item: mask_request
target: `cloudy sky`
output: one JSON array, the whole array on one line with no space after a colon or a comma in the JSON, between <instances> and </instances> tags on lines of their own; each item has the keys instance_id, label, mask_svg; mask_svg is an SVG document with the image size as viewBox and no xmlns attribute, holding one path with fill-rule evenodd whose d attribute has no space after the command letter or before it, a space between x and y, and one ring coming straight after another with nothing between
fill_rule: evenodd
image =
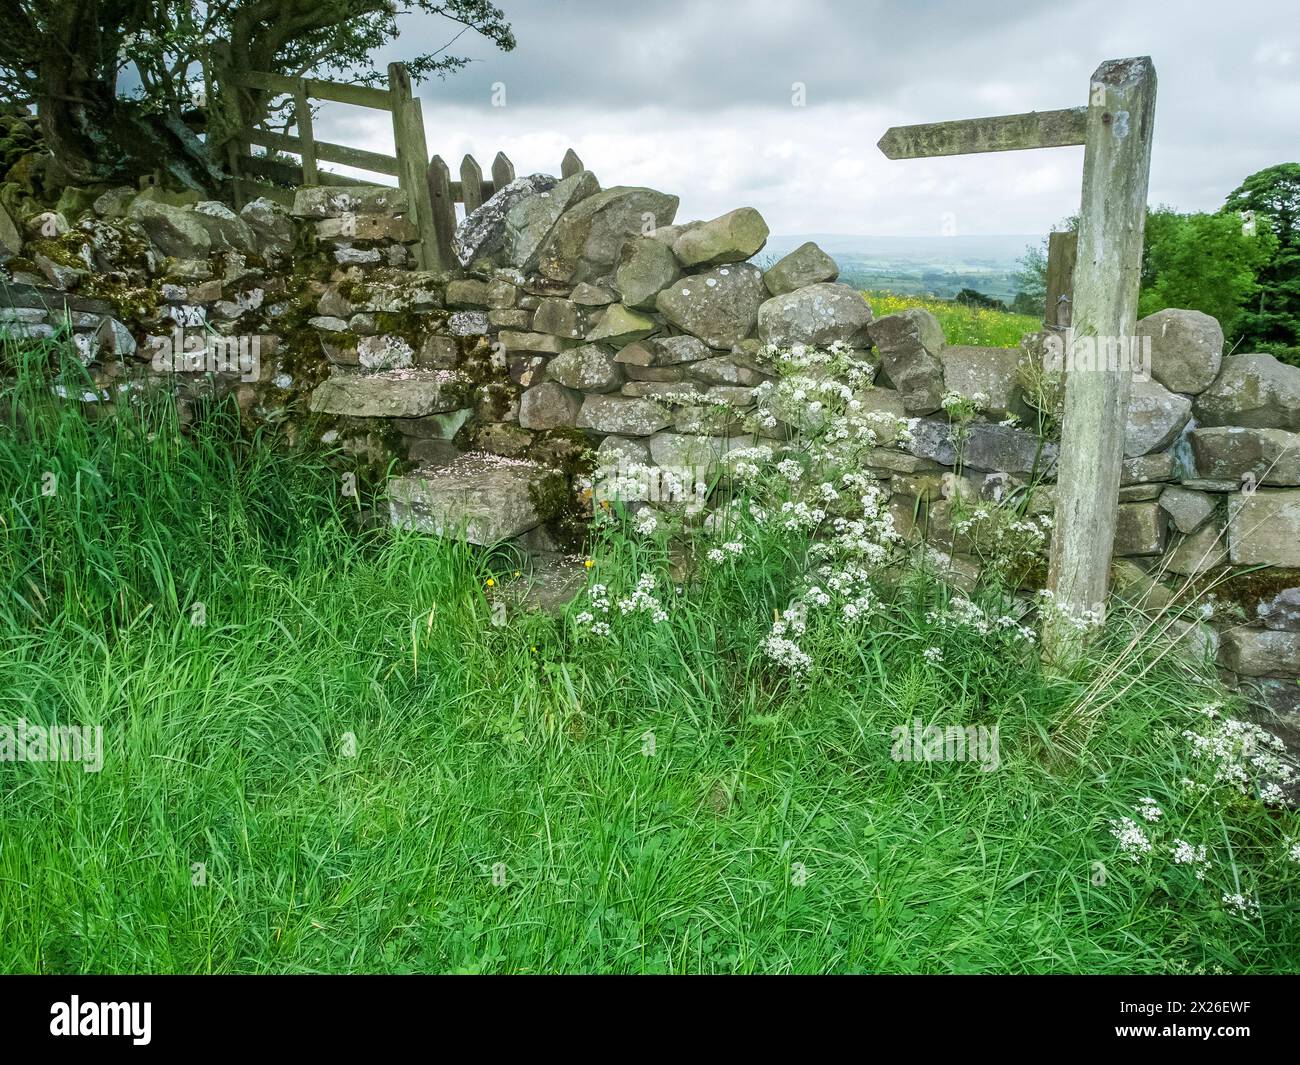
<instances>
[{"instance_id":1,"label":"cloudy sky","mask_svg":"<svg viewBox=\"0 0 1300 1065\"><path fill-rule=\"evenodd\" d=\"M450 49L475 61L460 74L420 85L429 147L457 171L462 154L472 152L486 170L497 150L504 150L520 172L557 172L565 149L572 146L604 185L647 185L681 195L680 218L710 217L744 204L760 208L774 233L938 235L947 220L969 235L1042 233L1078 207L1082 147L910 161L886 161L874 145L892 125L1083 105L1091 73L1102 59L1150 54L1159 77L1150 201L1189 210L1214 210L1247 173L1300 156L1300 11L1295 0L1237 0L1233 3L1133 0L1128 6L1077 0L978 4L952 0L496 0L514 26L519 47L507 55L467 32ZM317 137L391 152L391 130L380 113L326 105ZM383 63L443 46L457 28L437 17L407 14L400 18L401 38L378 59ZM494 87L504 87L504 106L494 106Z\"/></svg>"}]
</instances>

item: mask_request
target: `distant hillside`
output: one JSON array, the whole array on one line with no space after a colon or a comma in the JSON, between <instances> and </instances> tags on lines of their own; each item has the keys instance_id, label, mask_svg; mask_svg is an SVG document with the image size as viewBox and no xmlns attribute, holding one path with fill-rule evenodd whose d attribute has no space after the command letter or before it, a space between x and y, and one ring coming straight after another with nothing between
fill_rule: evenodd
<instances>
[{"instance_id":1,"label":"distant hillside","mask_svg":"<svg viewBox=\"0 0 1300 1065\"><path fill-rule=\"evenodd\" d=\"M806 241L813 240L840 264L841 280L860 288L951 298L966 287L1009 303L1017 292L1013 278L1017 261L1028 245L1040 243L1042 235L951 236L886 236L823 234L798 235L773 235L759 257L759 261L774 261Z\"/></svg>"}]
</instances>

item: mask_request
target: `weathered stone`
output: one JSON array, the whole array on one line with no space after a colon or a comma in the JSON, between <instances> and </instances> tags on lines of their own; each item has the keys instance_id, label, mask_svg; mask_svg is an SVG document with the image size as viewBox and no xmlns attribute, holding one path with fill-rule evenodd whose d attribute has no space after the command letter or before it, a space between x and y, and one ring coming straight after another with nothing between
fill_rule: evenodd
<instances>
[{"instance_id":1,"label":"weathered stone","mask_svg":"<svg viewBox=\"0 0 1300 1065\"><path fill-rule=\"evenodd\" d=\"M670 323L714 348L729 349L754 331L760 308L767 295L760 271L748 263L720 267L682 279L660 292L656 300L656 307Z\"/></svg>"},{"instance_id":2,"label":"weathered stone","mask_svg":"<svg viewBox=\"0 0 1300 1065\"><path fill-rule=\"evenodd\" d=\"M558 220L567 210L600 191L599 183L590 171L582 171L560 181L551 189L520 199L508 210L505 220L505 261L527 272L536 271L541 247Z\"/></svg>"},{"instance_id":3,"label":"weathered stone","mask_svg":"<svg viewBox=\"0 0 1300 1065\"><path fill-rule=\"evenodd\" d=\"M939 464L930 459L908 454L883 447L875 447L867 454L866 465L871 468L887 471L891 473L915 473L930 470L937 470L941 468Z\"/></svg>"},{"instance_id":4,"label":"weathered stone","mask_svg":"<svg viewBox=\"0 0 1300 1065\"><path fill-rule=\"evenodd\" d=\"M1137 337L1150 337L1151 375L1158 382L1174 392L1193 394L1201 392L1211 384L1219 373L1222 361L1224 336L1218 321L1209 315L1193 310L1166 309L1143 318L1136 325Z\"/></svg>"},{"instance_id":5,"label":"weathered stone","mask_svg":"<svg viewBox=\"0 0 1300 1065\"><path fill-rule=\"evenodd\" d=\"M1035 433L1009 426L987 423L973 423L967 427L967 437L963 444L964 465L974 469L1019 474L1034 472L1047 473L1054 469L1059 453L1059 446L1049 441L1041 443ZM911 428L911 443L904 446L909 453L948 466L954 465L956 456L948 422L932 418L922 418L915 421Z\"/></svg>"},{"instance_id":6,"label":"weathered stone","mask_svg":"<svg viewBox=\"0 0 1300 1065\"><path fill-rule=\"evenodd\" d=\"M750 258L763 248L769 234L768 226L758 211L749 207L742 207L694 227L680 234L672 245L672 251L678 261L685 267L741 262Z\"/></svg>"},{"instance_id":7,"label":"weathered stone","mask_svg":"<svg viewBox=\"0 0 1300 1065\"><path fill-rule=\"evenodd\" d=\"M484 335L488 333L491 325L487 313L476 310L465 310L452 313L448 318L446 325L447 331L454 336L465 336Z\"/></svg>"},{"instance_id":8,"label":"weathered stone","mask_svg":"<svg viewBox=\"0 0 1300 1065\"><path fill-rule=\"evenodd\" d=\"M132 357L138 351L138 345L130 330L115 317L105 317L95 330L95 345L99 352L120 358Z\"/></svg>"},{"instance_id":9,"label":"weathered stone","mask_svg":"<svg viewBox=\"0 0 1300 1065\"><path fill-rule=\"evenodd\" d=\"M719 356L689 364L688 375L706 384L717 385L732 385L750 387L757 386L767 379L766 375L744 361L728 356Z\"/></svg>"},{"instance_id":10,"label":"weathered stone","mask_svg":"<svg viewBox=\"0 0 1300 1065\"><path fill-rule=\"evenodd\" d=\"M547 472L542 467L524 461L472 453L456 459L450 466L426 473L419 472L391 479L388 486L392 524L448 537L462 537L469 543L486 546L513 538L539 525L541 520L531 499L530 486Z\"/></svg>"},{"instance_id":11,"label":"weathered stone","mask_svg":"<svg viewBox=\"0 0 1300 1065\"><path fill-rule=\"evenodd\" d=\"M191 209L199 221L208 231L214 249L229 249L250 254L256 250L257 244L251 225L220 201L201 201Z\"/></svg>"},{"instance_id":12,"label":"weathered stone","mask_svg":"<svg viewBox=\"0 0 1300 1065\"><path fill-rule=\"evenodd\" d=\"M617 301L618 297L606 289L586 282L582 282L574 286L570 297L573 301L581 306L592 307L604 306Z\"/></svg>"},{"instance_id":13,"label":"weathered stone","mask_svg":"<svg viewBox=\"0 0 1300 1065\"><path fill-rule=\"evenodd\" d=\"M569 300L551 297L542 299L534 314L533 323L533 331L574 339L581 339L585 329L584 316L576 304Z\"/></svg>"},{"instance_id":14,"label":"weathered stone","mask_svg":"<svg viewBox=\"0 0 1300 1065\"><path fill-rule=\"evenodd\" d=\"M23 236L5 207L0 204L0 263L8 262L12 258L20 254L23 244Z\"/></svg>"},{"instance_id":15,"label":"weathered stone","mask_svg":"<svg viewBox=\"0 0 1300 1065\"><path fill-rule=\"evenodd\" d=\"M527 332L531 330L533 322L533 312L521 309L493 309L488 312L488 322L491 329Z\"/></svg>"},{"instance_id":16,"label":"weathered stone","mask_svg":"<svg viewBox=\"0 0 1300 1065\"><path fill-rule=\"evenodd\" d=\"M1114 543L1114 555L1120 557L1159 555L1164 550L1167 532L1166 516L1156 502L1120 504L1117 509L1117 519Z\"/></svg>"},{"instance_id":17,"label":"weathered stone","mask_svg":"<svg viewBox=\"0 0 1300 1065\"><path fill-rule=\"evenodd\" d=\"M468 279L453 279L447 283L445 301L447 307L456 309L492 307L489 282L470 278ZM509 286L512 292L516 291L513 286Z\"/></svg>"},{"instance_id":18,"label":"weathered stone","mask_svg":"<svg viewBox=\"0 0 1300 1065\"><path fill-rule=\"evenodd\" d=\"M292 221L281 205L266 197L259 197L246 203L239 213L240 219L248 226L254 237L257 248L264 255L275 255L286 254L293 249L295 236Z\"/></svg>"},{"instance_id":19,"label":"weathered stone","mask_svg":"<svg viewBox=\"0 0 1300 1065\"><path fill-rule=\"evenodd\" d=\"M386 186L351 186L345 187L317 186L297 188L290 213L293 217L315 220L340 217L349 214L401 214L407 210L407 198L403 189Z\"/></svg>"},{"instance_id":20,"label":"weathered stone","mask_svg":"<svg viewBox=\"0 0 1300 1065\"><path fill-rule=\"evenodd\" d=\"M419 417L461 408L469 384L462 376L448 371L397 370L376 374L335 374L325 379L312 393L310 405L312 412L361 417Z\"/></svg>"},{"instance_id":21,"label":"weathered stone","mask_svg":"<svg viewBox=\"0 0 1300 1065\"><path fill-rule=\"evenodd\" d=\"M615 391L622 385L624 378L622 370L609 352L595 344L585 344L556 356L547 367L547 376L569 388L591 393L603 393Z\"/></svg>"},{"instance_id":22,"label":"weathered stone","mask_svg":"<svg viewBox=\"0 0 1300 1065\"><path fill-rule=\"evenodd\" d=\"M547 358L539 355L513 355L508 358L507 365L508 374L514 382L524 388L529 388L547 379Z\"/></svg>"},{"instance_id":23,"label":"weathered stone","mask_svg":"<svg viewBox=\"0 0 1300 1065\"><path fill-rule=\"evenodd\" d=\"M659 324L645 315L630 309L621 304L611 304L605 311L596 324L586 337L588 341L605 343L615 346L626 345L648 337L659 328Z\"/></svg>"},{"instance_id":24,"label":"weathered stone","mask_svg":"<svg viewBox=\"0 0 1300 1065\"><path fill-rule=\"evenodd\" d=\"M764 282L769 292L775 297L809 285L836 281L839 272L836 262L812 241L804 243L778 261L764 273Z\"/></svg>"},{"instance_id":25,"label":"weathered stone","mask_svg":"<svg viewBox=\"0 0 1300 1065\"><path fill-rule=\"evenodd\" d=\"M548 380L526 390L520 398L519 424L526 429L545 430L574 425L582 402L581 394L554 381Z\"/></svg>"},{"instance_id":26,"label":"weathered stone","mask_svg":"<svg viewBox=\"0 0 1300 1065\"><path fill-rule=\"evenodd\" d=\"M1230 426L1216 426L1194 430L1188 435L1197 471L1201 478L1241 482L1243 478L1250 478L1252 484L1283 486L1300 485L1300 434L1277 429Z\"/></svg>"},{"instance_id":27,"label":"weathered stone","mask_svg":"<svg viewBox=\"0 0 1300 1065\"><path fill-rule=\"evenodd\" d=\"M520 295L518 286L508 281L498 279L488 282L486 294L486 304L490 309L499 310L510 309L516 307Z\"/></svg>"},{"instance_id":28,"label":"weathered stone","mask_svg":"<svg viewBox=\"0 0 1300 1065\"><path fill-rule=\"evenodd\" d=\"M1229 550L1231 561L1239 565L1261 564L1282 567L1300 567L1300 490L1258 490L1252 493L1230 496Z\"/></svg>"},{"instance_id":29,"label":"weathered stone","mask_svg":"<svg viewBox=\"0 0 1300 1065\"><path fill-rule=\"evenodd\" d=\"M878 443L883 444L893 443L901 434L907 420L904 406L901 398L896 390L879 386L874 386L859 393L854 397L862 404L860 414L875 434Z\"/></svg>"},{"instance_id":30,"label":"weathered stone","mask_svg":"<svg viewBox=\"0 0 1300 1065\"><path fill-rule=\"evenodd\" d=\"M611 274L625 242L647 231L647 219L651 226L671 223L678 205L678 198L646 188L618 186L589 196L566 211L555 224L539 251L538 268L542 275L553 280L571 283L596 281Z\"/></svg>"},{"instance_id":31,"label":"weathered stone","mask_svg":"<svg viewBox=\"0 0 1300 1065\"><path fill-rule=\"evenodd\" d=\"M137 195L137 189L129 185L122 185L106 191L93 201L92 208L96 215L104 219L112 220L126 217L130 205Z\"/></svg>"},{"instance_id":32,"label":"weathered stone","mask_svg":"<svg viewBox=\"0 0 1300 1065\"><path fill-rule=\"evenodd\" d=\"M308 319L307 325L319 331L330 333L339 333L348 331L349 327L348 321L339 317L322 315Z\"/></svg>"},{"instance_id":33,"label":"weathered stone","mask_svg":"<svg viewBox=\"0 0 1300 1065\"><path fill-rule=\"evenodd\" d=\"M872 319L871 309L859 292L850 285L836 283L822 283L807 286L767 300L760 307L758 317L758 338L764 342L781 346L801 344L825 347L837 341L850 347L861 348L867 346Z\"/></svg>"},{"instance_id":34,"label":"weathered stone","mask_svg":"<svg viewBox=\"0 0 1300 1065\"><path fill-rule=\"evenodd\" d=\"M129 213L130 219L140 225L153 245L163 254L181 259L194 259L205 258L212 252L212 238L208 229L193 211L138 198L132 203Z\"/></svg>"},{"instance_id":35,"label":"weathered stone","mask_svg":"<svg viewBox=\"0 0 1300 1065\"><path fill-rule=\"evenodd\" d=\"M1120 503L1154 500L1160 497L1166 487L1161 484L1142 484L1134 486L1120 487L1117 498Z\"/></svg>"},{"instance_id":36,"label":"weathered stone","mask_svg":"<svg viewBox=\"0 0 1300 1065\"><path fill-rule=\"evenodd\" d=\"M469 419L472 414L472 408L463 409L416 418L393 418L392 422L399 432L406 436L423 439L451 440Z\"/></svg>"},{"instance_id":37,"label":"weathered stone","mask_svg":"<svg viewBox=\"0 0 1300 1065\"><path fill-rule=\"evenodd\" d=\"M672 251L662 243L649 238L636 238L624 243L614 278L615 287L621 293L624 305L644 311L654 309L657 294L682 275Z\"/></svg>"},{"instance_id":38,"label":"weathered stone","mask_svg":"<svg viewBox=\"0 0 1300 1065\"><path fill-rule=\"evenodd\" d=\"M416 367L424 369L449 369L455 367L459 361L460 354L459 345L454 337L440 335L428 335L423 338L415 354L414 363Z\"/></svg>"},{"instance_id":39,"label":"weathered stone","mask_svg":"<svg viewBox=\"0 0 1300 1065\"><path fill-rule=\"evenodd\" d=\"M1191 414L1192 402L1188 397L1169 390L1156 381L1133 379L1125 428L1124 453L1128 458L1162 450L1170 445L1186 425Z\"/></svg>"},{"instance_id":40,"label":"weathered stone","mask_svg":"<svg viewBox=\"0 0 1300 1065\"><path fill-rule=\"evenodd\" d=\"M1021 354L1019 349L955 345L943 345L938 352L945 390L969 397L982 393L989 401L980 408L993 417L1001 419L1012 416L1028 421L1032 414L1024 399L1018 371Z\"/></svg>"},{"instance_id":41,"label":"weathered stone","mask_svg":"<svg viewBox=\"0 0 1300 1065\"><path fill-rule=\"evenodd\" d=\"M357 344L358 362L364 368L378 370L394 370L408 368L413 365L415 352L409 343L399 336L389 335L377 335L361 337Z\"/></svg>"},{"instance_id":42,"label":"weathered stone","mask_svg":"<svg viewBox=\"0 0 1300 1065\"><path fill-rule=\"evenodd\" d=\"M734 385L711 385L705 394L705 398L708 402L738 407L747 407L752 405L754 389L752 388Z\"/></svg>"},{"instance_id":43,"label":"weathered stone","mask_svg":"<svg viewBox=\"0 0 1300 1065\"><path fill-rule=\"evenodd\" d=\"M1283 364L1271 355L1258 353L1233 355L1224 359L1221 372L1213 384L1196 398L1194 408L1199 423L1204 426L1231 425L1300 431L1300 367Z\"/></svg>"},{"instance_id":44,"label":"weathered stone","mask_svg":"<svg viewBox=\"0 0 1300 1065\"><path fill-rule=\"evenodd\" d=\"M559 183L552 175L534 174L517 178L504 186L461 221L452 240L452 250L461 266L466 266L473 262L491 261L505 257L509 213L520 203L553 189Z\"/></svg>"},{"instance_id":45,"label":"weathered stone","mask_svg":"<svg viewBox=\"0 0 1300 1065\"><path fill-rule=\"evenodd\" d=\"M659 432L649 438L648 442L651 456L658 466L681 471L691 471L697 477L708 479L720 468L722 459L731 451L747 445L744 441L723 437L692 435L673 432Z\"/></svg>"},{"instance_id":46,"label":"weathered stone","mask_svg":"<svg viewBox=\"0 0 1300 1065\"><path fill-rule=\"evenodd\" d=\"M1173 593L1167 587L1148 573L1141 564L1131 560L1115 557L1111 563L1111 588L1116 597L1125 602L1144 610L1162 610L1173 601ZM1042 512L1051 513L1050 509Z\"/></svg>"},{"instance_id":47,"label":"weathered stone","mask_svg":"<svg viewBox=\"0 0 1300 1065\"><path fill-rule=\"evenodd\" d=\"M1197 575L1224 564L1228 558L1228 540L1224 533L1224 521L1220 518L1208 521L1196 531L1180 537L1161 563L1169 573L1183 576Z\"/></svg>"},{"instance_id":48,"label":"weathered stone","mask_svg":"<svg viewBox=\"0 0 1300 1065\"><path fill-rule=\"evenodd\" d=\"M411 243L418 240L418 231L410 218L387 215L351 215L340 218L333 218L314 222L316 238L323 243L336 244L350 249L354 241L366 244ZM377 255L367 261L379 261Z\"/></svg>"},{"instance_id":49,"label":"weathered stone","mask_svg":"<svg viewBox=\"0 0 1300 1065\"><path fill-rule=\"evenodd\" d=\"M1176 471L1176 461L1172 451L1125 458L1122 465L1121 484L1125 486L1145 482L1165 482L1175 479Z\"/></svg>"},{"instance_id":50,"label":"weathered stone","mask_svg":"<svg viewBox=\"0 0 1300 1065\"><path fill-rule=\"evenodd\" d=\"M577 427L604 433L613 433L625 436L648 436L672 424L672 418L666 408L651 400L630 398L613 395L589 395L583 402L577 421Z\"/></svg>"},{"instance_id":51,"label":"weathered stone","mask_svg":"<svg viewBox=\"0 0 1300 1065\"><path fill-rule=\"evenodd\" d=\"M1291 587L1282 590L1270 599L1257 604L1256 613L1260 621L1270 629L1290 631L1300 631L1300 587Z\"/></svg>"},{"instance_id":52,"label":"weathered stone","mask_svg":"<svg viewBox=\"0 0 1300 1065\"><path fill-rule=\"evenodd\" d=\"M685 369L680 366L639 366L635 364L621 364L628 378L633 381L656 382L662 383L681 382L685 381Z\"/></svg>"},{"instance_id":53,"label":"weathered stone","mask_svg":"<svg viewBox=\"0 0 1300 1065\"><path fill-rule=\"evenodd\" d=\"M881 356L885 372L899 393L907 411L925 415L938 409L944 392L942 353L945 343L942 327L933 315L921 308L913 308L875 320L870 325L870 337ZM813 286L800 292L811 291L822 286Z\"/></svg>"},{"instance_id":54,"label":"weathered stone","mask_svg":"<svg viewBox=\"0 0 1300 1065\"><path fill-rule=\"evenodd\" d=\"M652 461L650 449L647 443L641 440L611 434L604 437L596 451L596 462L599 467L610 467L648 464Z\"/></svg>"},{"instance_id":55,"label":"weathered stone","mask_svg":"<svg viewBox=\"0 0 1300 1065\"><path fill-rule=\"evenodd\" d=\"M650 338L624 346L617 354L616 361L622 364L641 367L667 367L696 361L710 357L714 353L704 342L693 336L679 335L679 336Z\"/></svg>"},{"instance_id":56,"label":"weathered stone","mask_svg":"<svg viewBox=\"0 0 1300 1065\"><path fill-rule=\"evenodd\" d=\"M1193 533L1207 521L1216 509L1215 500L1205 493L1194 491L1175 485L1169 485L1160 495L1160 503L1179 532L1186 534Z\"/></svg>"},{"instance_id":57,"label":"weathered stone","mask_svg":"<svg viewBox=\"0 0 1300 1065\"><path fill-rule=\"evenodd\" d=\"M474 430L472 440L474 450L505 457L518 457L527 453L534 443L534 434L517 425L502 423L489 423L479 426Z\"/></svg>"},{"instance_id":58,"label":"weathered stone","mask_svg":"<svg viewBox=\"0 0 1300 1065\"><path fill-rule=\"evenodd\" d=\"M633 380L623 384L620 390L622 395L637 398L647 398L670 402L680 402L695 401L706 392L706 387L695 382L658 382Z\"/></svg>"},{"instance_id":59,"label":"weathered stone","mask_svg":"<svg viewBox=\"0 0 1300 1065\"><path fill-rule=\"evenodd\" d=\"M1234 627L1223 632L1221 643L1220 662L1224 667L1242 675L1253 676L1293 677L1300 673L1300 633L1288 631Z\"/></svg>"},{"instance_id":60,"label":"weathered stone","mask_svg":"<svg viewBox=\"0 0 1300 1065\"><path fill-rule=\"evenodd\" d=\"M1164 638L1173 644L1172 654L1194 668L1212 667L1219 655L1220 639L1216 629L1204 622L1174 618L1169 620L1167 628L1163 629Z\"/></svg>"}]
</instances>

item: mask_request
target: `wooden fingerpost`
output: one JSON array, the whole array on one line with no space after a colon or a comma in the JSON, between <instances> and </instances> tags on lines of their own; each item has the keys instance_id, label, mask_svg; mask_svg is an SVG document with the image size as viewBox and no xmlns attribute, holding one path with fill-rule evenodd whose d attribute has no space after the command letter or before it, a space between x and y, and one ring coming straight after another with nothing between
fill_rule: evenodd
<instances>
[{"instance_id":1,"label":"wooden fingerpost","mask_svg":"<svg viewBox=\"0 0 1300 1065\"><path fill-rule=\"evenodd\" d=\"M1086 131L1082 196L1072 312L1072 338L1066 349L1066 390L1061 452L1057 475L1057 500L1048 583L1055 605L1046 612L1043 635L1044 660L1055 667L1067 670L1077 661L1087 638L1077 621L1090 613L1103 618L1114 538L1132 368L1128 357L1134 342L1157 81L1152 60L1142 57L1102 62L1092 77Z\"/></svg>"},{"instance_id":2,"label":"wooden fingerpost","mask_svg":"<svg viewBox=\"0 0 1300 1065\"><path fill-rule=\"evenodd\" d=\"M481 168L475 159L467 153L463 158L460 169L462 193L466 216L483 204L483 181Z\"/></svg>"},{"instance_id":3,"label":"wooden fingerpost","mask_svg":"<svg viewBox=\"0 0 1300 1065\"><path fill-rule=\"evenodd\" d=\"M438 259L450 266L455 263L452 242L456 227L455 202L452 195L450 170L440 156L434 156L428 165L426 182L430 198Z\"/></svg>"},{"instance_id":4,"label":"wooden fingerpost","mask_svg":"<svg viewBox=\"0 0 1300 1065\"><path fill-rule=\"evenodd\" d=\"M422 269L433 270L450 268L451 259L442 255L435 224L435 218L426 171L428 157L420 101L413 96L409 74L404 64L392 63L388 68L399 185L407 193L407 210L420 238L418 261Z\"/></svg>"},{"instance_id":5,"label":"wooden fingerpost","mask_svg":"<svg viewBox=\"0 0 1300 1065\"><path fill-rule=\"evenodd\" d=\"M1057 480L1057 504L1048 582L1055 608L1044 610L1043 658L1055 668L1069 669L1078 659L1091 629L1082 624L1089 616L1103 616L1115 530L1130 380L1157 79L1149 57L1104 61L1092 77L1088 107L890 128L877 144L888 159L915 158L1084 144L1083 188L1071 310L1072 333L1066 335L1066 400ZM1087 348L1096 356L1080 367L1079 352Z\"/></svg>"}]
</instances>

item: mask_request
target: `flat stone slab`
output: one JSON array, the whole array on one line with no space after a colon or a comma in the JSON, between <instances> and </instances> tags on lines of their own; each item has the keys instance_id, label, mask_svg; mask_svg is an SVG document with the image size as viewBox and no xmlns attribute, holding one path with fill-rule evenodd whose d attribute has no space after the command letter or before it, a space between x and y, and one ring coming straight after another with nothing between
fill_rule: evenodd
<instances>
[{"instance_id":1,"label":"flat stone slab","mask_svg":"<svg viewBox=\"0 0 1300 1065\"><path fill-rule=\"evenodd\" d=\"M354 373L336 373L321 383L311 394L310 408L313 412L358 417L391 417L416 418L463 408L470 383L462 375L448 370L427 370L401 369L372 374Z\"/></svg>"},{"instance_id":2,"label":"flat stone slab","mask_svg":"<svg viewBox=\"0 0 1300 1065\"><path fill-rule=\"evenodd\" d=\"M416 471L389 481L390 517L393 525L449 538L462 538L472 544L487 546L511 539L542 523L530 497L529 486L548 470L534 463L476 452L463 455L448 466Z\"/></svg>"}]
</instances>

